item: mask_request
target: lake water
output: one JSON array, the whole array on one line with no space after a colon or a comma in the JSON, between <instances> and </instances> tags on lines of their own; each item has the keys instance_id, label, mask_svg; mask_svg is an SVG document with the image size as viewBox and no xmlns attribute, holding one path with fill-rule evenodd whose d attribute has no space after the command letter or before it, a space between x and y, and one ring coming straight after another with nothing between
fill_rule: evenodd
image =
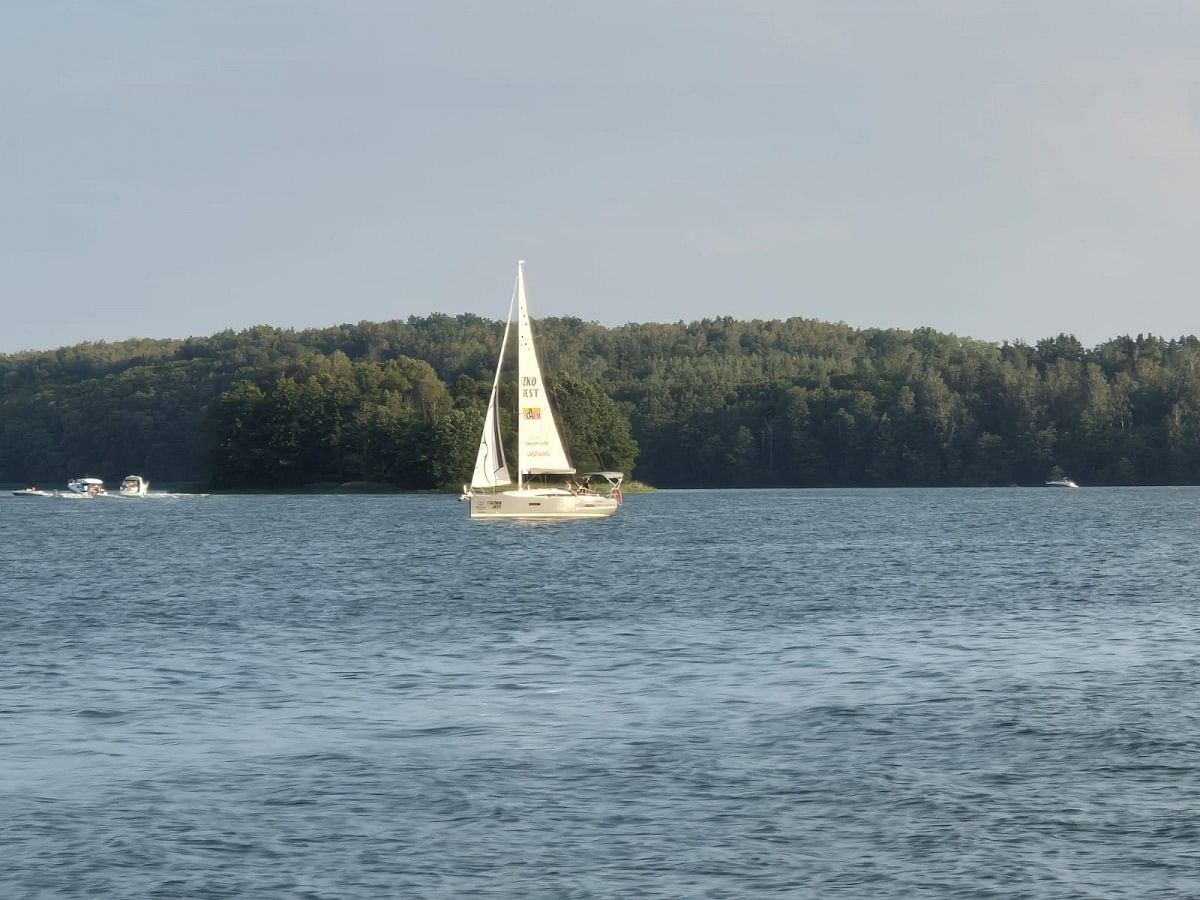
<instances>
[{"instance_id":1,"label":"lake water","mask_svg":"<svg viewBox=\"0 0 1200 900\"><path fill-rule=\"evenodd\" d=\"M1200 489L669 492L630 496L614 520L582 523L470 523L465 506L438 496L189 497L123 501L0 500L0 897L325 898L450 897L704 897L1159 898L1200 896L1200 561Z\"/></svg>"}]
</instances>

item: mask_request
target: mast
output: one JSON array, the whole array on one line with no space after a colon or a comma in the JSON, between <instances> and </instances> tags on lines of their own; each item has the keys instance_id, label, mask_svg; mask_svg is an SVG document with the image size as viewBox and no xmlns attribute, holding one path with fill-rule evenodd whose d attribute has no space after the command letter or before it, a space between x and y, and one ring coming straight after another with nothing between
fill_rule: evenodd
<instances>
[{"instance_id":1,"label":"mast","mask_svg":"<svg viewBox=\"0 0 1200 900\"><path fill-rule=\"evenodd\" d=\"M517 471L517 491L523 490L523 463L524 450L522 442L522 425L520 403L521 388L523 371L524 353L518 353L517 382L518 414ZM518 316L519 320L518 329L519 333L518 340L519 345L523 345L526 339L527 317L525 290L524 283L524 259L518 259L517 281L514 299L519 299Z\"/></svg>"}]
</instances>

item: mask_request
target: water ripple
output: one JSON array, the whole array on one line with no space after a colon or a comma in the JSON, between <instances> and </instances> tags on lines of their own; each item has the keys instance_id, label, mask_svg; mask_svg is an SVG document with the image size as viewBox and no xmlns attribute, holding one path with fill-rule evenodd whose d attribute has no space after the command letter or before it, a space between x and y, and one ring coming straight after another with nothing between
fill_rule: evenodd
<instances>
[{"instance_id":1,"label":"water ripple","mask_svg":"<svg viewBox=\"0 0 1200 900\"><path fill-rule=\"evenodd\" d=\"M614 520L536 528L467 522L462 507L442 497L178 497L146 504L0 502L0 897L691 897L1180 898L1200 895L1200 722L1195 712L1200 621L1194 605L1200 489L1095 490L684 492L632 497Z\"/></svg>"}]
</instances>

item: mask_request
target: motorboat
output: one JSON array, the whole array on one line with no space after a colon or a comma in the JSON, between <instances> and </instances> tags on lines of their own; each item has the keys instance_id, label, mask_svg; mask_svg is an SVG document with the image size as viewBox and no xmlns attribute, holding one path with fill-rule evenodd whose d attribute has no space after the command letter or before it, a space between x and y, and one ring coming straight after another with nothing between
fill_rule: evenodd
<instances>
[{"instance_id":1,"label":"motorboat","mask_svg":"<svg viewBox=\"0 0 1200 900\"><path fill-rule=\"evenodd\" d=\"M538 520L595 519L612 516L621 504L620 482L623 474L614 472L598 473L578 477L565 449L547 393L536 349L527 303L523 261L518 261L516 280L501 343L500 352L470 484L465 485L460 500L469 501L470 519ZM513 483L505 458L498 405L499 384L515 306L517 311L517 378L518 392L516 489L498 490ZM598 475L610 487L604 492L593 487L592 475Z\"/></svg>"},{"instance_id":2,"label":"motorboat","mask_svg":"<svg viewBox=\"0 0 1200 900\"><path fill-rule=\"evenodd\" d=\"M1079 488L1078 484L1072 480L1067 478L1059 478L1046 481L1044 486L1070 488Z\"/></svg>"},{"instance_id":3,"label":"motorboat","mask_svg":"<svg viewBox=\"0 0 1200 900\"><path fill-rule=\"evenodd\" d=\"M35 485L23 489L11 491L12 496L28 498L30 497L37 498L54 497L56 492L50 492L40 489Z\"/></svg>"},{"instance_id":4,"label":"motorboat","mask_svg":"<svg viewBox=\"0 0 1200 900\"><path fill-rule=\"evenodd\" d=\"M117 496L128 497L142 498L146 496L149 490L149 482L139 475L128 475L122 480Z\"/></svg>"},{"instance_id":5,"label":"motorboat","mask_svg":"<svg viewBox=\"0 0 1200 900\"><path fill-rule=\"evenodd\" d=\"M81 477L70 480L67 485L68 493L61 496L72 496L88 498L107 496L107 492L101 479L92 477Z\"/></svg>"}]
</instances>

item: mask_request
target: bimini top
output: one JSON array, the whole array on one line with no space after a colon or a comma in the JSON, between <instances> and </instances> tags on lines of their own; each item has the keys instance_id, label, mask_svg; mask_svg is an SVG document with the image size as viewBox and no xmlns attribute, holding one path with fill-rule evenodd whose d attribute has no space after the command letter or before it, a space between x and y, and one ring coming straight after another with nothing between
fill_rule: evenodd
<instances>
[{"instance_id":1,"label":"bimini top","mask_svg":"<svg viewBox=\"0 0 1200 900\"><path fill-rule=\"evenodd\" d=\"M73 482L83 485L102 485L103 483L102 479L91 477L74 478Z\"/></svg>"},{"instance_id":2,"label":"bimini top","mask_svg":"<svg viewBox=\"0 0 1200 900\"><path fill-rule=\"evenodd\" d=\"M623 478L625 473L614 471L594 471L592 472L580 473L581 475L594 476L600 476L608 479L617 478Z\"/></svg>"}]
</instances>

